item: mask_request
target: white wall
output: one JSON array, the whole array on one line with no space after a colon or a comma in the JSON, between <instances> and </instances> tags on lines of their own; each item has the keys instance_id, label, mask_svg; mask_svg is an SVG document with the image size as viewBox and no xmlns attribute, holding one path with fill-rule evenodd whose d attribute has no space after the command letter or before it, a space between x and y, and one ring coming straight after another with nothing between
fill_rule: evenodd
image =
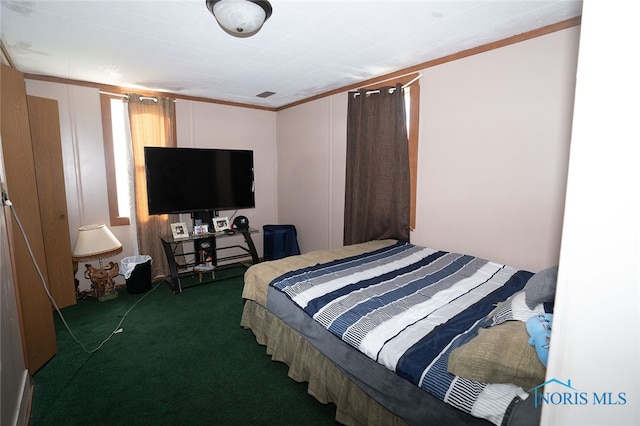
<instances>
[{"instance_id":1,"label":"white wall","mask_svg":"<svg viewBox=\"0 0 640 426\"><path fill-rule=\"evenodd\" d=\"M278 141L277 148L278 194L278 224L294 224L298 232L298 240L302 252L342 246L343 238L343 223L346 147L346 94L328 97L278 112L277 121Z\"/></svg>"},{"instance_id":2,"label":"white wall","mask_svg":"<svg viewBox=\"0 0 640 426\"><path fill-rule=\"evenodd\" d=\"M637 24L640 5L636 2L599 2L584 2L576 97L565 213L553 328L546 380L556 379L565 383L569 379L576 392L554 384L548 386L547 392L585 393L583 404L543 404L542 425L640 425L640 195L640 173L638 147L640 136L637 101L640 97L640 67L634 54L640 34ZM594 394L612 393L608 405L594 403Z\"/></svg>"},{"instance_id":3,"label":"white wall","mask_svg":"<svg viewBox=\"0 0 640 426\"><path fill-rule=\"evenodd\" d=\"M411 242L445 250L469 253L527 270L536 271L558 263L563 211L580 28L572 28L423 70L421 83L420 136L419 143L417 221Z\"/></svg>"},{"instance_id":4,"label":"white wall","mask_svg":"<svg viewBox=\"0 0 640 426\"><path fill-rule=\"evenodd\" d=\"M536 271L558 262L567 168L579 33L579 26L538 38L423 70L421 90L417 215L416 230L411 235L412 242L441 249L469 253L529 270ZM321 99L278 112L278 161L279 219L297 225L302 251L342 245L347 95L343 94Z\"/></svg>"}]
</instances>

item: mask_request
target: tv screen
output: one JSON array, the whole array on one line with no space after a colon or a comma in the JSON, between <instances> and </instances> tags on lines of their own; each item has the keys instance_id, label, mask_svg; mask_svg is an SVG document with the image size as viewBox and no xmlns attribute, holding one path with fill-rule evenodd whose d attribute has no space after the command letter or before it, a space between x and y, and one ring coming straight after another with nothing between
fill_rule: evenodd
<instances>
[{"instance_id":1,"label":"tv screen","mask_svg":"<svg viewBox=\"0 0 640 426\"><path fill-rule=\"evenodd\" d=\"M253 163L253 151L245 150L186 148L145 147L144 150L149 214L186 213L235 209L255 207Z\"/></svg>"}]
</instances>

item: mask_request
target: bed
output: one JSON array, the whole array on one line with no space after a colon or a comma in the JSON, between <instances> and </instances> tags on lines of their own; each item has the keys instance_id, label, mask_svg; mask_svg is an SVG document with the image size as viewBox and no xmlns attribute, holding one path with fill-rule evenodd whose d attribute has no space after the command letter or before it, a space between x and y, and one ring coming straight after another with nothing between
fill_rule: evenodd
<instances>
[{"instance_id":1,"label":"bed","mask_svg":"<svg viewBox=\"0 0 640 426\"><path fill-rule=\"evenodd\" d=\"M380 240L329 250L322 250L253 265L246 271L243 292L244 305L241 326L251 330L273 359L289 365L289 378L308 382L308 393L321 402L336 404L336 421L346 425L370 424L375 425L433 424L480 425L538 425L540 414L526 390L544 382L544 368L527 340L525 321L531 316L550 311L553 304L536 300L532 309L524 303L525 288L534 274L472 256L431 249L393 240ZM516 365L500 366L505 358Z\"/></svg>"}]
</instances>

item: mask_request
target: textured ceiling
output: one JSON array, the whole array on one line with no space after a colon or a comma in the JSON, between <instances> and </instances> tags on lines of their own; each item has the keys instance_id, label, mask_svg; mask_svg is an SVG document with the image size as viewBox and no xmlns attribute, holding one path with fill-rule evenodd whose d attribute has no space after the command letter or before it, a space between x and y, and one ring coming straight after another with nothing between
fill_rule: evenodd
<instances>
[{"instance_id":1,"label":"textured ceiling","mask_svg":"<svg viewBox=\"0 0 640 426\"><path fill-rule=\"evenodd\" d=\"M0 17L2 42L16 68L25 73L222 100L275 108L451 54L536 29L581 15L582 1L511 0L507 1L397 1L346 1L272 0L273 14L258 34L249 38L235 38L224 32L206 8L204 0L158 1L145 0L127 1L1 0ZM276 93L264 99L256 96L266 91Z\"/></svg>"}]
</instances>

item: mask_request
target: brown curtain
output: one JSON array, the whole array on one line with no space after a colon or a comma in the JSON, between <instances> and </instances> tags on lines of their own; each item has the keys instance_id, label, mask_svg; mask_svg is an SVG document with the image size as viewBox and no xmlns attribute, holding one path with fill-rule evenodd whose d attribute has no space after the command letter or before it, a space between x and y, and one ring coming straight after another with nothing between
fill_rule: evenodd
<instances>
[{"instance_id":1,"label":"brown curtain","mask_svg":"<svg viewBox=\"0 0 640 426\"><path fill-rule=\"evenodd\" d=\"M135 94L130 94L128 106L133 152L135 200L137 235L138 245L140 254L152 256L152 277L169 275L169 270L165 253L160 239L160 235L171 235L170 223L179 221L177 215L149 215L148 211L144 153L144 146L176 147L175 106L173 99L160 97L145 97Z\"/></svg>"},{"instance_id":2,"label":"brown curtain","mask_svg":"<svg viewBox=\"0 0 640 426\"><path fill-rule=\"evenodd\" d=\"M395 88L385 87L375 91L362 90L349 93L347 129L346 184L344 230L344 244L348 245L377 239L392 238L409 242L410 199L410 183L408 145L404 93L399 83Z\"/></svg>"}]
</instances>

